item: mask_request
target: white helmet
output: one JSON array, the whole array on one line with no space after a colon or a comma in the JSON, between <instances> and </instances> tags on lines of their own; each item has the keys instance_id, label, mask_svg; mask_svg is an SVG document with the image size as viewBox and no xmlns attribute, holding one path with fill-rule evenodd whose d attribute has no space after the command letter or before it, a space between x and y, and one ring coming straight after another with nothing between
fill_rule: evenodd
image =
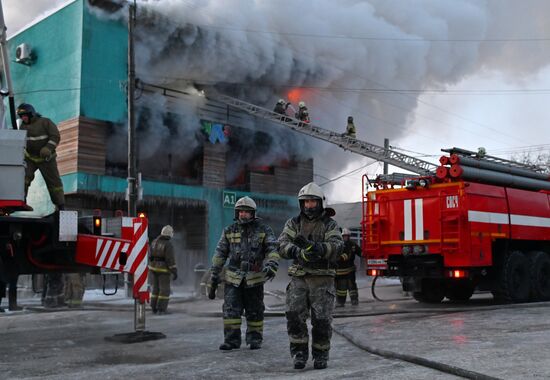
<instances>
[{"instance_id":1,"label":"white helmet","mask_svg":"<svg viewBox=\"0 0 550 380\"><path fill-rule=\"evenodd\" d=\"M174 233L172 226L168 225L167 225L163 227L161 231L161 235L167 237L172 238Z\"/></svg>"},{"instance_id":2,"label":"white helmet","mask_svg":"<svg viewBox=\"0 0 550 380\"><path fill-rule=\"evenodd\" d=\"M300 201L308 199L317 199L321 201L321 205L324 209L325 205L325 198L324 193L320 186L313 182L310 182L301 188L298 194L298 200Z\"/></svg>"},{"instance_id":3,"label":"white helmet","mask_svg":"<svg viewBox=\"0 0 550 380\"><path fill-rule=\"evenodd\" d=\"M482 158L486 155L486 149L484 147L480 147L478 148L477 157Z\"/></svg>"},{"instance_id":4,"label":"white helmet","mask_svg":"<svg viewBox=\"0 0 550 380\"><path fill-rule=\"evenodd\" d=\"M304 101L300 101L298 105L299 105L299 108L303 108L307 106L306 105Z\"/></svg>"},{"instance_id":5,"label":"white helmet","mask_svg":"<svg viewBox=\"0 0 550 380\"><path fill-rule=\"evenodd\" d=\"M235 209L235 219L238 219L238 211L251 211L253 219L255 218L256 210L257 210L257 206L255 202L252 198L246 196L239 199L238 200L235 204L234 211Z\"/></svg>"},{"instance_id":6,"label":"white helmet","mask_svg":"<svg viewBox=\"0 0 550 380\"><path fill-rule=\"evenodd\" d=\"M351 236L351 233L349 229L347 228L343 228L342 231L341 235L343 236L346 235Z\"/></svg>"},{"instance_id":7,"label":"white helmet","mask_svg":"<svg viewBox=\"0 0 550 380\"><path fill-rule=\"evenodd\" d=\"M279 99L277 103L283 105L285 104L285 100L281 98L282 99Z\"/></svg>"}]
</instances>

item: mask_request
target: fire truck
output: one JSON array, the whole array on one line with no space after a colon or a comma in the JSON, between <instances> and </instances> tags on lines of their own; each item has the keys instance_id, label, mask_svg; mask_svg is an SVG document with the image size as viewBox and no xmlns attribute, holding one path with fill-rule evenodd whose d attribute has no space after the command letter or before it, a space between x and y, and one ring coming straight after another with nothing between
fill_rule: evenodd
<instances>
[{"instance_id":1,"label":"fire truck","mask_svg":"<svg viewBox=\"0 0 550 380\"><path fill-rule=\"evenodd\" d=\"M457 148L442 150L448 153L440 158L440 165L433 174L402 180L395 186L397 182L380 176L374 183L375 190L363 192L363 248L367 263L367 274L374 276L395 276L401 278L404 290L411 292L417 301L429 303L439 303L446 297L454 301L467 301L476 289L491 291L496 299L507 302L543 301L550 300L550 175L540 168Z\"/></svg>"}]
</instances>

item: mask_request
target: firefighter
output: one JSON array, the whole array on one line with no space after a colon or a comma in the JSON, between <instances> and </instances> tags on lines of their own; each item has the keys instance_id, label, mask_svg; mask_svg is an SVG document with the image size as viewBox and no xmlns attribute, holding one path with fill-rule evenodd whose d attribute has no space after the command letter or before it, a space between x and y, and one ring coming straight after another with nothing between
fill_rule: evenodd
<instances>
[{"instance_id":1,"label":"firefighter","mask_svg":"<svg viewBox=\"0 0 550 380\"><path fill-rule=\"evenodd\" d=\"M300 101L299 104L299 108L295 115L295 118L303 122L308 123L310 122L309 113L308 109L304 101Z\"/></svg>"},{"instance_id":2,"label":"firefighter","mask_svg":"<svg viewBox=\"0 0 550 380\"><path fill-rule=\"evenodd\" d=\"M351 234L349 229L344 228L342 232L342 236L344 243L343 253L340 257L340 259L337 264L336 275L336 307L344 307L348 292L353 306L358 305L358 291L356 281L356 267L354 263L355 257L357 256L361 257L361 250L359 246L350 239Z\"/></svg>"},{"instance_id":3,"label":"firefighter","mask_svg":"<svg viewBox=\"0 0 550 380\"><path fill-rule=\"evenodd\" d=\"M44 281L42 295L41 299L43 307L49 308L53 308L62 307L66 305L64 301L64 279L62 273L48 273L44 275Z\"/></svg>"},{"instance_id":4,"label":"firefighter","mask_svg":"<svg viewBox=\"0 0 550 380\"><path fill-rule=\"evenodd\" d=\"M351 138L356 138L356 128L354 124L354 121L352 116L348 116L346 130L346 135Z\"/></svg>"},{"instance_id":5,"label":"firefighter","mask_svg":"<svg viewBox=\"0 0 550 380\"><path fill-rule=\"evenodd\" d=\"M166 314L170 296L170 276L172 276L172 280L177 280L178 274L176 265L173 245L171 241L174 233L173 229L169 224L162 228L161 233L151 244L149 260L149 271L150 275L149 280L152 288L150 305L154 314Z\"/></svg>"},{"instance_id":6,"label":"firefighter","mask_svg":"<svg viewBox=\"0 0 550 380\"><path fill-rule=\"evenodd\" d=\"M260 349L263 341L264 297L264 282L275 277L278 267L279 255L277 251L277 240L270 226L260 221L256 214L256 204L252 198L245 196L236 202L234 210L235 222L224 229L217 245L215 254L212 260L211 277L210 283L215 287L222 279L220 273L225 264L224 287L223 321L224 325L224 343L219 346L219 350L231 350L241 347L241 314L245 314L247 325L245 340L251 350Z\"/></svg>"},{"instance_id":7,"label":"firefighter","mask_svg":"<svg viewBox=\"0 0 550 380\"><path fill-rule=\"evenodd\" d=\"M273 112L284 115L286 115L286 114L288 107L292 104L289 102L287 102L283 99L279 99L274 108Z\"/></svg>"},{"instance_id":8,"label":"firefighter","mask_svg":"<svg viewBox=\"0 0 550 380\"><path fill-rule=\"evenodd\" d=\"M25 160L26 164L25 175L25 196L27 195L28 189L35 175L36 170L40 171L45 181L52 201L58 210L63 210L65 202L62 182L59 173L56 161L56 149L60 141L60 134L55 124L49 119L43 117L37 113L32 105L23 103L17 109L17 114L22 121L20 129L27 131L27 141L25 153Z\"/></svg>"},{"instance_id":9,"label":"firefighter","mask_svg":"<svg viewBox=\"0 0 550 380\"><path fill-rule=\"evenodd\" d=\"M78 308L82 306L82 302L85 291L85 273L69 273L65 275L65 281L64 292L65 302L69 308Z\"/></svg>"},{"instance_id":10,"label":"firefighter","mask_svg":"<svg viewBox=\"0 0 550 380\"><path fill-rule=\"evenodd\" d=\"M290 343L290 353L294 360L294 369L303 369L308 359L309 339L306 321L311 313L312 335L312 354L315 369L323 369L327 367L332 331L332 316L335 296L334 279L336 272L336 264L342 252L343 242L337 223L330 217L334 215L334 210L325 207L325 199L322 189L316 184L312 182L303 187L299 192L298 197L301 214L288 220L279 238L279 251L282 258L293 260L288 272L291 279L286 291L286 309L287 327Z\"/></svg>"}]
</instances>

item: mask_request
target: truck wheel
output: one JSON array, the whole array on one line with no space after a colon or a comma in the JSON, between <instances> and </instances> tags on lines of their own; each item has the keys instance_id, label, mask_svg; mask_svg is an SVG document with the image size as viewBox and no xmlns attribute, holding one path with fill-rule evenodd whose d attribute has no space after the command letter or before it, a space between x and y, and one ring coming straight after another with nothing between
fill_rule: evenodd
<instances>
[{"instance_id":1,"label":"truck wheel","mask_svg":"<svg viewBox=\"0 0 550 380\"><path fill-rule=\"evenodd\" d=\"M418 301L424 303L440 303L445 296L445 289L443 281L428 279L424 279L422 282L422 291L418 292L419 291L413 292L413 298Z\"/></svg>"},{"instance_id":2,"label":"truck wheel","mask_svg":"<svg viewBox=\"0 0 550 380\"><path fill-rule=\"evenodd\" d=\"M538 301L546 301L550 300L550 257L545 252L535 251L530 253L530 271L531 285L532 299Z\"/></svg>"},{"instance_id":3,"label":"truck wheel","mask_svg":"<svg viewBox=\"0 0 550 380\"><path fill-rule=\"evenodd\" d=\"M528 301L531 290L530 280L529 261L525 255L520 251L512 251L504 260L504 262L501 268L500 285L502 292L502 298L504 301L517 303Z\"/></svg>"},{"instance_id":4,"label":"truck wheel","mask_svg":"<svg viewBox=\"0 0 550 380\"><path fill-rule=\"evenodd\" d=\"M462 281L458 283L454 283L452 282L447 284L447 289L446 296L449 300L454 301L461 302L468 301L472 296L474 291L474 287L470 280Z\"/></svg>"}]
</instances>

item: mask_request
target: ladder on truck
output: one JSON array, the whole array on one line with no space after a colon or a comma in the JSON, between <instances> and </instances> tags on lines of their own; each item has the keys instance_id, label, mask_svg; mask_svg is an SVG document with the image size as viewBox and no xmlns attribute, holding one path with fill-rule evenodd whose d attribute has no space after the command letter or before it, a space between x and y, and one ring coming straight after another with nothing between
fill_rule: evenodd
<instances>
[{"instance_id":1,"label":"ladder on truck","mask_svg":"<svg viewBox=\"0 0 550 380\"><path fill-rule=\"evenodd\" d=\"M455 154L462 157L466 157L475 158L476 160L504 165L509 167L530 170L536 172L545 172L547 169L537 165L524 163L519 162L505 159L499 157L487 155L481 155L477 152L455 147L447 149L441 149L441 151L449 153L451 155Z\"/></svg>"},{"instance_id":2,"label":"ladder on truck","mask_svg":"<svg viewBox=\"0 0 550 380\"><path fill-rule=\"evenodd\" d=\"M270 110L242 100L229 96L221 94L213 90L210 90L204 95L209 99L243 111L251 115L286 127L306 135L337 145L343 149L380 161L385 162L396 167L424 176L432 175L435 171L437 167L435 164L410 156L364 141L353 138L344 134L339 134L310 123L306 123L290 116L277 113ZM165 96L180 98L188 97L191 94L187 92L150 84L143 83L140 83L141 89L147 91L160 93Z\"/></svg>"}]
</instances>

